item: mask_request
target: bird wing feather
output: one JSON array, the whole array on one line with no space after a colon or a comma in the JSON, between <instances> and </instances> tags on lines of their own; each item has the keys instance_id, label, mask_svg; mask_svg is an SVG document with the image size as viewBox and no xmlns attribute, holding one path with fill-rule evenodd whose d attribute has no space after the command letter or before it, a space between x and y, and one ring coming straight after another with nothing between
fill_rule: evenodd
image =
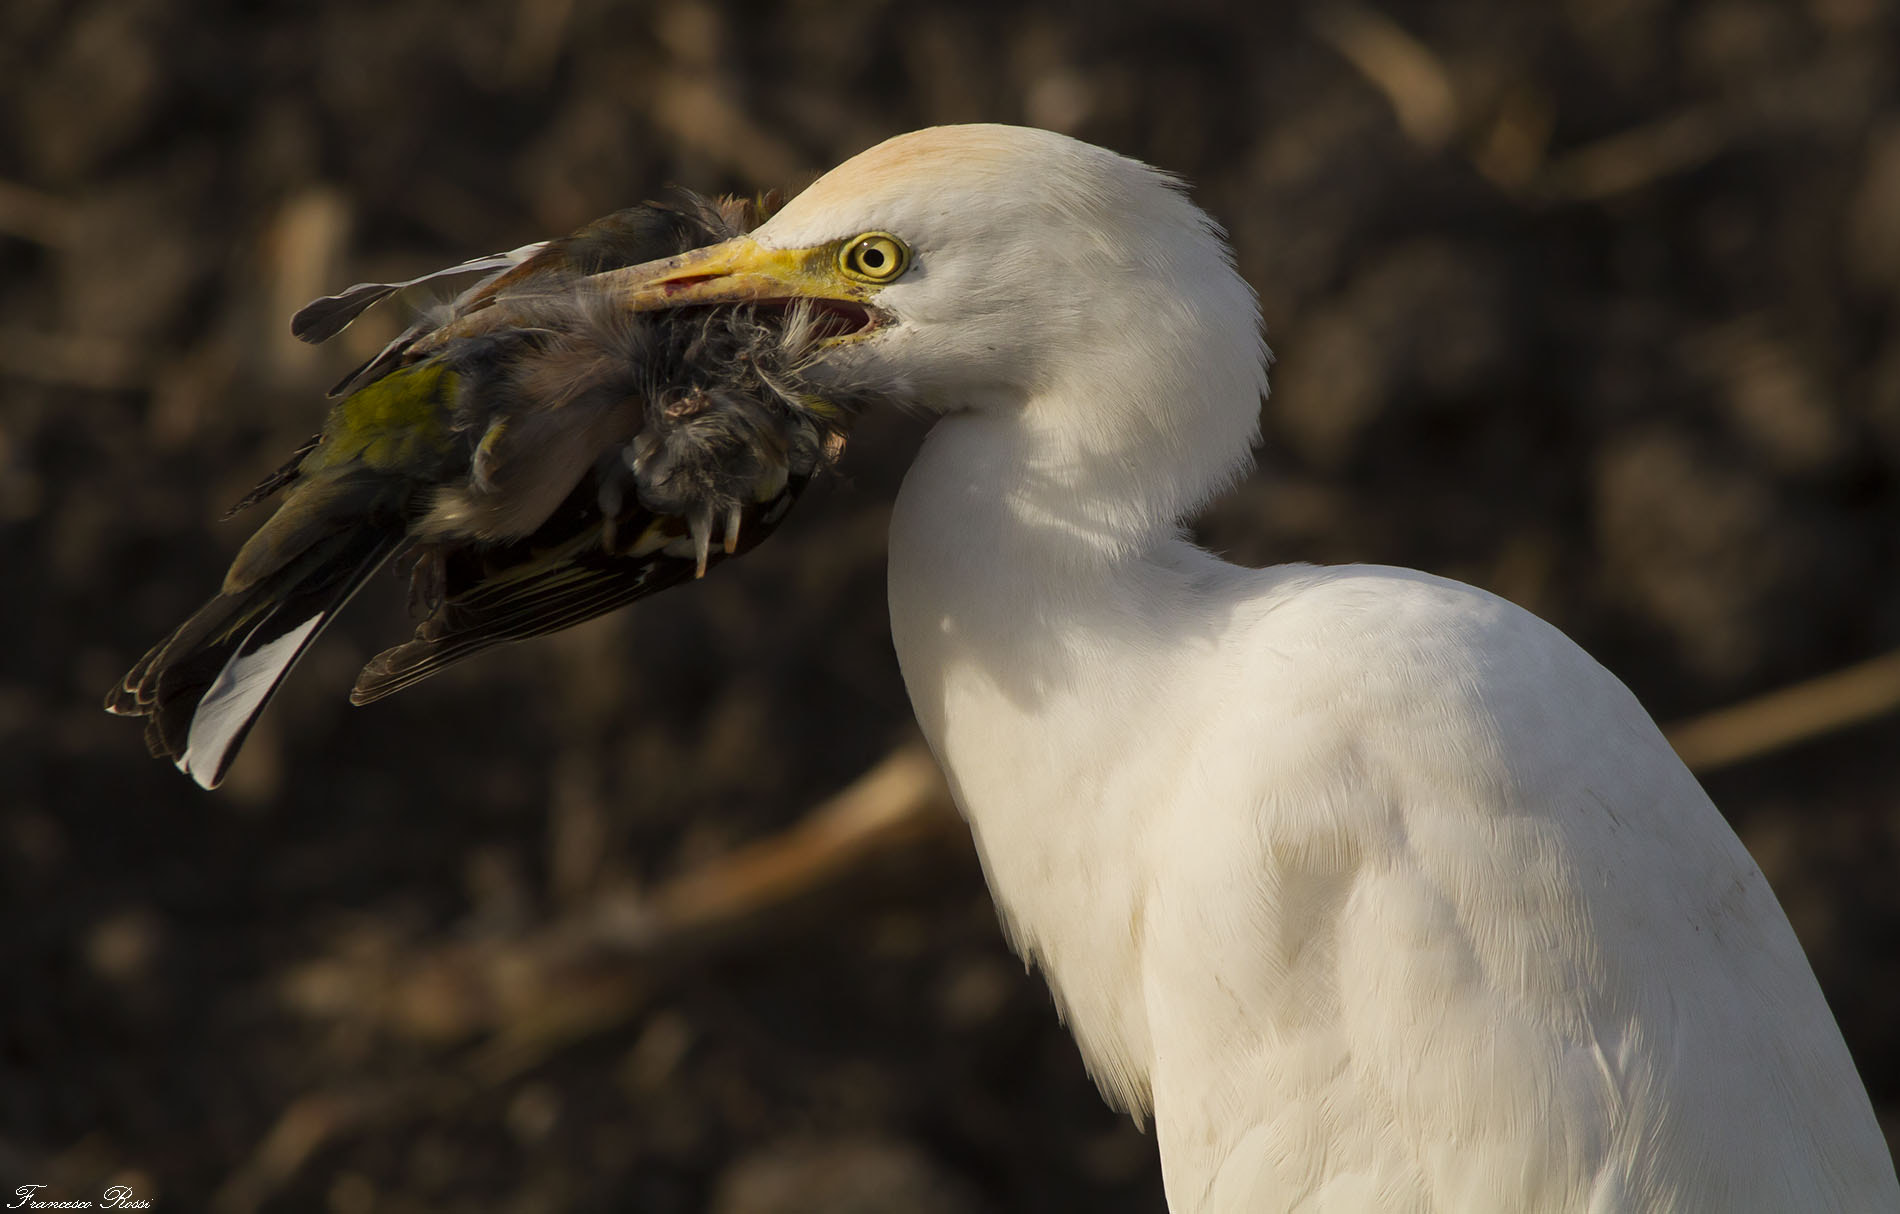
<instances>
[{"instance_id":1,"label":"bird wing feather","mask_svg":"<svg viewBox=\"0 0 1900 1214\"><path fill-rule=\"evenodd\" d=\"M320 344L337 335L375 304L404 289L447 278L485 272L492 276L521 264L545 247L545 242L537 242L503 253L487 255L396 282L357 283L341 292L311 301L294 314L291 324L292 335L307 343Z\"/></svg>"},{"instance_id":2,"label":"bird wing feather","mask_svg":"<svg viewBox=\"0 0 1900 1214\"><path fill-rule=\"evenodd\" d=\"M594 488L585 484L537 534L504 546L446 551L422 550L420 562L439 562L436 571L417 570L416 578L440 582L440 598L411 640L378 654L363 669L351 696L358 705L380 699L488 648L551 633L617 609L698 576L700 558L684 522L635 506L610 527L599 511ZM746 507L730 551L716 547L706 556L707 566L746 552L769 536L810 479L795 475L771 500Z\"/></svg>"}]
</instances>

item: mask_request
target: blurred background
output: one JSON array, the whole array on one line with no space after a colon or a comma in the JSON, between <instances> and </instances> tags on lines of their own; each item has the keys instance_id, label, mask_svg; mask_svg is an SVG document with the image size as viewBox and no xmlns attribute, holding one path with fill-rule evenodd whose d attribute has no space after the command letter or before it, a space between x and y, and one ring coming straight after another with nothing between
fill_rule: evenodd
<instances>
[{"instance_id":1,"label":"blurred background","mask_svg":"<svg viewBox=\"0 0 1900 1214\"><path fill-rule=\"evenodd\" d=\"M9 0L0 7L0 546L11 587L0 610L0 1180L78 1199L116 1179L168 1211L1158 1211L1153 1141L1099 1102L1042 988L1005 950L966 842L922 765L884 622L885 518L919 428L901 417L866 417L843 466L760 552L700 584L559 637L487 656L370 710L345 702L356 666L408 630L397 579L380 579L291 681L222 791L203 794L97 708L107 685L212 590L250 523L218 515L318 425L322 391L402 319L382 316L320 350L290 340L286 317L308 297L528 242L668 189L789 189L886 135L933 123L991 119L1059 128L1181 173L1230 232L1279 354L1259 473L1199 522L1202 542L1243 563L1369 561L1417 566L1486 586L1555 621L1627 681L1665 724L1720 710L1900 647L1900 16L1891 0L1389 0L1359 4L1103 5L356 0L296 6L157 0ZM1793 918L1889 1129L1900 1136L1900 721L1825 726L1881 699L1886 667L1780 707L1821 735L1779 750L1727 716L1680 736Z\"/></svg>"}]
</instances>

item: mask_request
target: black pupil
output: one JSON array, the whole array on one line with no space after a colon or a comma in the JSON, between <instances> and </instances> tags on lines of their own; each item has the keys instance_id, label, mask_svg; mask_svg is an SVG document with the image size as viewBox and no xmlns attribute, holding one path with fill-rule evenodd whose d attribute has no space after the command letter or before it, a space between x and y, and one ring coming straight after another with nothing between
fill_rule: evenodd
<instances>
[{"instance_id":1,"label":"black pupil","mask_svg":"<svg viewBox=\"0 0 1900 1214\"><path fill-rule=\"evenodd\" d=\"M881 269L885 263L885 255L881 249L875 246L870 246L861 251L861 260L866 267L873 270Z\"/></svg>"}]
</instances>

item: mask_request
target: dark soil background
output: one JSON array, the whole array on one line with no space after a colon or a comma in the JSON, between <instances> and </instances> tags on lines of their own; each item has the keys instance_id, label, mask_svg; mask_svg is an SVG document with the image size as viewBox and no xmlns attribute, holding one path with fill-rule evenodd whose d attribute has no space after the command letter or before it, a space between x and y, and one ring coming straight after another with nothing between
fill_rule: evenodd
<instances>
[{"instance_id":1,"label":"dark soil background","mask_svg":"<svg viewBox=\"0 0 1900 1214\"><path fill-rule=\"evenodd\" d=\"M535 240L666 189L790 188L886 135L932 123L988 119L1054 126L1182 173L1231 232L1280 356L1259 473L1200 522L1203 541L1243 562L1364 560L1424 567L1500 591L1575 635L1669 722L1900 647L1900 16L1891 0L1393 0L1390 6L738 3L499 0L296 5L158 0L9 0L0 7L0 561L0 1183L88 1198L113 1179L175 1211L1158 1211L1152 1140L1100 1104L1042 990L1002 946L976 867L953 835L898 848L863 873L661 961L574 946L571 928L798 818L914 735L883 618L884 520L918 428L895 416L864 421L843 469L755 556L608 621L487 657L370 710L345 703L355 667L408 629L395 579L365 597L291 682L224 789L210 796L144 754L137 727L98 711L106 686L214 587L246 527L217 517L317 424L322 390L389 331L366 323L331 350L298 347L285 320L309 296ZM1900 724L1891 716L1706 777L1793 917L1893 1138L1900 1135Z\"/></svg>"}]
</instances>

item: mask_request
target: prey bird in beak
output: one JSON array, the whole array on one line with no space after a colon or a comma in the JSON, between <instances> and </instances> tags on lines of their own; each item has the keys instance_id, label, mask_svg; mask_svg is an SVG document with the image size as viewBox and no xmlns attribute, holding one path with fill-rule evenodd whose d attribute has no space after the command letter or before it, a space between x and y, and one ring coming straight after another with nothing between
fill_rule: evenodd
<instances>
[{"instance_id":1,"label":"prey bird in beak","mask_svg":"<svg viewBox=\"0 0 1900 1214\"><path fill-rule=\"evenodd\" d=\"M841 452L853 402L819 394L803 376L815 352L874 325L873 313L850 299L802 304L782 287L800 280L741 235L766 216L763 203L692 201L682 208L650 204L615 213L566 238L484 258L400 284L362 284L307 306L292 322L297 337L322 342L398 289L450 275L486 274L439 315L414 326L338 385L325 427L232 511L282 495L282 503L236 556L217 595L137 663L105 700L109 712L147 717L147 745L208 788L222 780L257 715L313 640L378 567L399 559L408 571L415 635L367 664L351 696L359 705L392 693L484 648L565 628L696 576L759 542L776 527L811 476Z\"/></svg>"}]
</instances>

